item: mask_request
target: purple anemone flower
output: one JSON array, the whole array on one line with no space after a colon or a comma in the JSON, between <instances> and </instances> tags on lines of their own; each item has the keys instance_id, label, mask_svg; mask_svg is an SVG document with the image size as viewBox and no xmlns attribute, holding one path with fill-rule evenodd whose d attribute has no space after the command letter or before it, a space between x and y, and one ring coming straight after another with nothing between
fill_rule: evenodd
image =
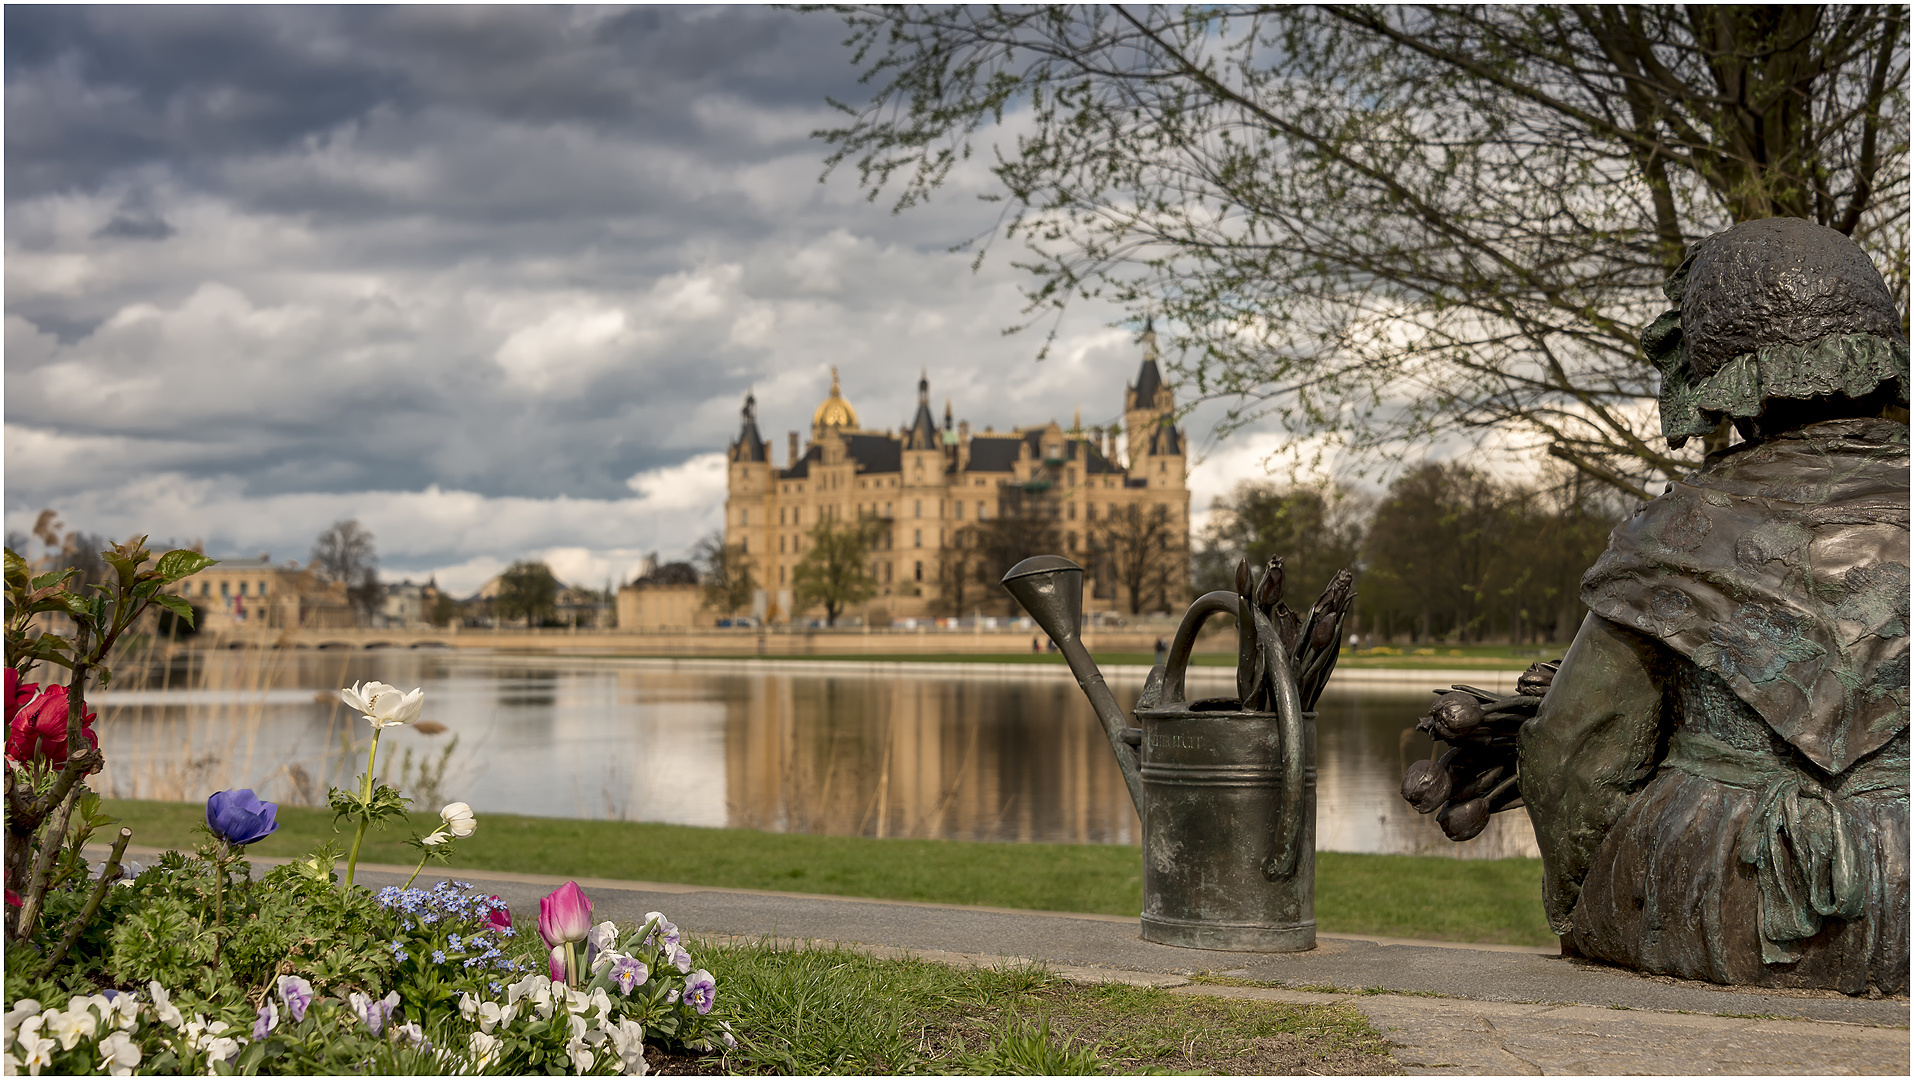
<instances>
[{"instance_id":1,"label":"purple anemone flower","mask_svg":"<svg viewBox=\"0 0 1914 1080\"><path fill-rule=\"evenodd\" d=\"M611 974L611 980L623 996L629 996L634 989L648 981L649 977L649 969L645 963L635 958L625 957L614 964Z\"/></svg>"},{"instance_id":2,"label":"purple anemone flower","mask_svg":"<svg viewBox=\"0 0 1914 1080\"><path fill-rule=\"evenodd\" d=\"M259 800L250 788L217 792L208 798L206 806L207 825L215 835L233 847L239 847L258 841L276 830L276 804Z\"/></svg>"},{"instance_id":3,"label":"purple anemone flower","mask_svg":"<svg viewBox=\"0 0 1914 1080\"><path fill-rule=\"evenodd\" d=\"M709 1013L715 1001L715 978L705 969L698 969L685 978L684 1000L690 1003L700 1015Z\"/></svg>"},{"instance_id":4,"label":"purple anemone flower","mask_svg":"<svg viewBox=\"0 0 1914 1080\"><path fill-rule=\"evenodd\" d=\"M313 989L309 981L301 977L290 975L280 976L278 983L278 990L280 998L285 1004L293 1022L297 1023L302 1022L313 997Z\"/></svg>"}]
</instances>

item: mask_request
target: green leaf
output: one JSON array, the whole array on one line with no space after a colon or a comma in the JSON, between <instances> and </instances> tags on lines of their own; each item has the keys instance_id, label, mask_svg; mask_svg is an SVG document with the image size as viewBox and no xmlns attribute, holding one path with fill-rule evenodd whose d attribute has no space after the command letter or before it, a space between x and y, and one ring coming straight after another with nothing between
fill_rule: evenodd
<instances>
[{"instance_id":1,"label":"green leaf","mask_svg":"<svg viewBox=\"0 0 1914 1080\"><path fill-rule=\"evenodd\" d=\"M77 568L53 571L33 577L30 583L30 588L36 591L63 582L79 573Z\"/></svg>"},{"instance_id":2,"label":"green leaf","mask_svg":"<svg viewBox=\"0 0 1914 1080\"><path fill-rule=\"evenodd\" d=\"M122 583L130 582L137 573L137 564L129 554L120 550L116 548L100 553L102 560L112 567Z\"/></svg>"},{"instance_id":3,"label":"green leaf","mask_svg":"<svg viewBox=\"0 0 1914 1080\"><path fill-rule=\"evenodd\" d=\"M194 625L194 611L189 602L183 597L171 594L157 594L152 598L153 602L164 608L185 621L188 626Z\"/></svg>"},{"instance_id":4,"label":"green leaf","mask_svg":"<svg viewBox=\"0 0 1914 1080\"><path fill-rule=\"evenodd\" d=\"M212 559L199 552L186 549L176 549L163 554L159 560L156 568L162 580L171 583L216 564L217 560Z\"/></svg>"}]
</instances>

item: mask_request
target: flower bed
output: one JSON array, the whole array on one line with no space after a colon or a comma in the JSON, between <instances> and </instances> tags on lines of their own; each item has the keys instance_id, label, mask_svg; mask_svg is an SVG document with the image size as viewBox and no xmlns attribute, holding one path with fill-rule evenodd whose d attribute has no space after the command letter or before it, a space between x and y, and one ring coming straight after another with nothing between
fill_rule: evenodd
<instances>
[{"instance_id":1,"label":"flower bed","mask_svg":"<svg viewBox=\"0 0 1914 1080\"><path fill-rule=\"evenodd\" d=\"M90 676L101 676L114 643L155 603L191 619L161 588L211 562L195 552L171 551L156 562L137 539L104 555L118 577L83 597L69 590L71 572L34 576L16 553L6 552L6 877L5 1065L9 1073L377 1074L505 1073L644 1074L647 1044L672 1052L707 1052L733 1041L728 1024L712 1016L717 981L695 965L676 927L658 911L634 928L592 922L592 903L573 882L541 901L536 938L519 932L507 905L458 881L411 889L428 860L445 860L479 825L467 803L446 804L435 829L411 840L420 861L407 885L373 892L355 882L358 855L368 831L403 820L409 800L374 778L381 733L418 720L424 695L375 682L344 688L340 697L372 726L365 771L354 790L329 792L335 821L352 827L348 852L329 840L308 858L254 877L243 849L277 830L277 807L248 789L216 792L206 801L205 843L144 868L121 862L131 831L121 828L110 858L91 866L81 852L93 833L113 825L84 781L102 762L83 697ZM39 686L26 679L41 664L72 672L65 686ZM70 636L47 631L49 614L73 623Z\"/></svg>"}]
</instances>

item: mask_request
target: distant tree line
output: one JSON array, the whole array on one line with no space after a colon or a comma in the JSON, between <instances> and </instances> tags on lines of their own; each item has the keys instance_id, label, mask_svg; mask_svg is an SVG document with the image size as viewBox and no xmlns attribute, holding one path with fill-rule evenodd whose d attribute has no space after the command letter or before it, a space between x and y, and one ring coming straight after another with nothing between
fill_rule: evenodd
<instances>
[{"instance_id":1,"label":"distant tree line","mask_svg":"<svg viewBox=\"0 0 1914 1080\"><path fill-rule=\"evenodd\" d=\"M1566 471L1533 483L1502 481L1463 464L1430 464L1405 473L1378 499L1335 488L1285 487L1248 481L1216 502L1194 558L1196 590L1228 589L1238 560L1284 556L1291 605L1308 604L1340 567L1356 570L1358 599L1348 626L1352 632L1387 641L1410 642L1508 640L1518 642L1569 641L1585 612L1578 599L1580 576L1604 549L1609 531L1630 510L1610 487Z\"/></svg>"}]
</instances>

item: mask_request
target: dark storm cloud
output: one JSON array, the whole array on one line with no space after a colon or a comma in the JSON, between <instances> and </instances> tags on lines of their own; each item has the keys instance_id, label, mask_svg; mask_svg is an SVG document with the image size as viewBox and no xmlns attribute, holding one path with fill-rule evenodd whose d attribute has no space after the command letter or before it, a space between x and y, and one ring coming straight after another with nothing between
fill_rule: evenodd
<instances>
[{"instance_id":1,"label":"dark storm cloud","mask_svg":"<svg viewBox=\"0 0 1914 1080\"><path fill-rule=\"evenodd\" d=\"M400 573L463 566L468 577L532 551L560 551L587 575L648 549L681 550L714 522L724 483L714 455L736 431L739 398L755 385L767 436L805 427L835 365L868 426L903 424L914 407L917 370L977 424L1113 418L1136 355L1127 334L1102 328L1106 308L1072 313L1053 361L1032 365L1037 340L998 335L1017 316L1016 273L996 259L979 275L946 250L993 220L971 197L989 178L972 162L933 205L900 217L865 201L848 175L817 184L825 149L808 133L835 120L824 100L860 94L835 18L756 8L344 7L7 7L6 12L7 524L54 504L88 530L202 536L214 547L298 554L333 517L363 516L379 535L384 566Z\"/></svg>"},{"instance_id":2,"label":"dark storm cloud","mask_svg":"<svg viewBox=\"0 0 1914 1080\"><path fill-rule=\"evenodd\" d=\"M716 92L766 106L821 103L825 94L854 95L855 82L832 21L752 8L651 7L628 10L492 7L89 7L9 5L5 11L9 197L101 183L116 172L152 162L196 171L229 156L272 152L384 109L408 115L442 105L515 123L588 125L601 130L675 140L712 138L688 105Z\"/></svg>"}]
</instances>

